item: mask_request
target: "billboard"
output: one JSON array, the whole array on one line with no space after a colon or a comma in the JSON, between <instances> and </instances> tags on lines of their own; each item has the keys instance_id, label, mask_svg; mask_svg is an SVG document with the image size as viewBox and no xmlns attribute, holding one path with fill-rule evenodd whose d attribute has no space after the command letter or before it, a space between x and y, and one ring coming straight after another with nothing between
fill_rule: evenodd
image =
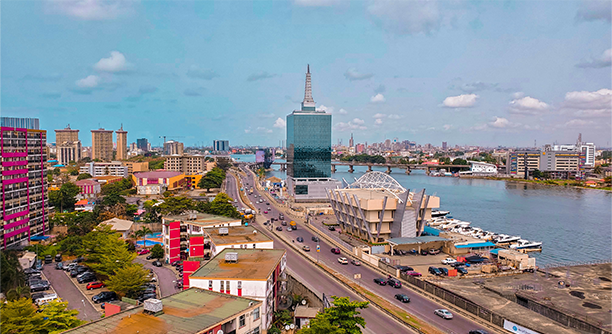
<instances>
[{"instance_id":1,"label":"billboard","mask_svg":"<svg viewBox=\"0 0 612 334\"><path fill-rule=\"evenodd\" d=\"M265 152L263 150L259 150L257 151L256 152L256 158L255 162L258 163L263 163L265 160Z\"/></svg>"}]
</instances>

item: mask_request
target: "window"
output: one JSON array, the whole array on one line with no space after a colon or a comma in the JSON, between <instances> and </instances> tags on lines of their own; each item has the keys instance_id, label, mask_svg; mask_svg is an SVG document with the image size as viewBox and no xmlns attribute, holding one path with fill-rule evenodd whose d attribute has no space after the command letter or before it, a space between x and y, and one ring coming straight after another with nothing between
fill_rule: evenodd
<instances>
[{"instance_id":1,"label":"window","mask_svg":"<svg viewBox=\"0 0 612 334\"><path fill-rule=\"evenodd\" d=\"M223 292L224 290L224 281L220 281L220 291Z\"/></svg>"},{"instance_id":2,"label":"window","mask_svg":"<svg viewBox=\"0 0 612 334\"><path fill-rule=\"evenodd\" d=\"M213 281L211 280L209 280L209 289L213 290L212 289L213 287Z\"/></svg>"},{"instance_id":3,"label":"window","mask_svg":"<svg viewBox=\"0 0 612 334\"><path fill-rule=\"evenodd\" d=\"M246 319L245 315L241 315L239 318L239 327L241 328L245 326L246 324L245 319Z\"/></svg>"},{"instance_id":4,"label":"window","mask_svg":"<svg viewBox=\"0 0 612 334\"><path fill-rule=\"evenodd\" d=\"M226 289L229 293L230 289L230 281L226 281Z\"/></svg>"},{"instance_id":5,"label":"window","mask_svg":"<svg viewBox=\"0 0 612 334\"><path fill-rule=\"evenodd\" d=\"M258 307L254 310L253 311L253 319L254 321L259 319L260 317L260 308Z\"/></svg>"},{"instance_id":6,"label":"window","mask_svg":"<svg viewBox=\"0 0 612 334\"><path fill-rule=\"evenodd\" d=\"M308 195L308 185L296 185L295 188L295 194L298 195Z\"/></svg>"},{"instance_id":7,"label":"window","mask_svg":"<svg viewBox=\"0 0 612 334\"><path fill-rule=\"evenodd\" d=\"M257 327L254 329L253 329L251 333L254 334L260 334L260 330L259 326Z\"/></svg>"},{"instance_id":8,"label":"window","mask_svg":"<svg viewBox=\"0 0 612 334\"><path fill-rule=\"evenodd\" d=\"M237 283L237 289L242 289L242 283L243 282L239 281Z\"/></svg>"},{"instance_id":9,"label":"window","mask_svg":"<svg viewBox=\"0 0 612 334\"><path fill-rule=\"evenodd\" d=\"M253 244L253 249L257 248L256 247L256 244Z\"/></svg>"}]
</instances>

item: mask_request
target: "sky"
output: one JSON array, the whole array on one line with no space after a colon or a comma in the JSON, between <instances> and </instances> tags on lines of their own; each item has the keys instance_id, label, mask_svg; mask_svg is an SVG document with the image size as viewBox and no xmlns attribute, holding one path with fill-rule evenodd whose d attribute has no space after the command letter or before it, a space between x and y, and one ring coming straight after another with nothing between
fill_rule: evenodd
<instances>
[{"instance_id":1,"label":"sky","mask_svg":"<svg viewBox=\"0 0 612 334\"><path fill-rule=\"evenodd\" d=\"M611 147L612 88L611 1L383 1L307 0L283 1L170 1L54 0L22 1L10 0L1 2L1 116L40 118L41 128L48 130L48 142L55 141L54 129L77 128L84 146L91 145L91 129L103 128L128 130L128 142L147 137L154 147L162 144L161 135L190 145L211 146L214 139L228 139L231 145L277 145L286 138L285 119L303 100L306 65L310 64L314 100L318 108L333 114L333 144L341 138L346 145L352 132L356 143L383 141L388 138L434 144L526 147L548 143L574 143L580 132L584 141Z\"/></svg>"}]
</instances>

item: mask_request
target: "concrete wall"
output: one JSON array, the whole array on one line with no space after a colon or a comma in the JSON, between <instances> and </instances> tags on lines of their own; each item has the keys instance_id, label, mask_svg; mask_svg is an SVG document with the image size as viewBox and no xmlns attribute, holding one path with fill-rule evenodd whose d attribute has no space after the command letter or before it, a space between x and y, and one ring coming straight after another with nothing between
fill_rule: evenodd
<instances>
[{"instance_id":1,"label":"concrete wall","mask_svg":"<svg viewBox=\"0 0 612 334\"><path fill-rule=\"evenodd\" d=\"M160 223L134 223L132 226L132 230L135 231L139 230L143 227L146 227L150 229L153 233L158 232L162 232L162 224Z\"/></svg>"},{"instance_id":2,"label":"concrete wall","mask_svg":"<svg viewBox=\"0 0 612 334\"><path fill-rule=\"evenodd\" d=\"M323 303L321 298L314 292L308 288L298 280L289 274L288 275L288 292L292 295L299 295L306 298L308 302L308 307L323 307Z\"/></svg>"}]
</instances>

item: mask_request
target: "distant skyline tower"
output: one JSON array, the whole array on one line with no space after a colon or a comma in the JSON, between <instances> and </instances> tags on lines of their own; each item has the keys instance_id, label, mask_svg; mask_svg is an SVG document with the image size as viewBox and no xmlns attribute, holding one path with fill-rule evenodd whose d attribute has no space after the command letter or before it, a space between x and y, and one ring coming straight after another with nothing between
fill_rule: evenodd
<instances>
[{"instance_id":1,"label":"distant skyline tower","mask_svg":"<svg viewBox=\"0 0 612 334\"><path fill-rule=\"evenodd\" d=\"M116 151L116 160L123 160L127 159L127 131L124 131L122 126L122 124L120 129L116 131L117 146Z\"/></svg>"},{"instance_id":2,"label":"distant skyline tower","mask_svg":"<svg viewBox=\"0 0 612 334\"><path fill-rule=\"evenodd\" d=\"M92 159L98 159L104 161L112 161L113 141L112 137L113 131L101 128L97 130L91 130L92 136Z\"/></svg>"},{"instance_id":3,"label":"distant skyline tower","mask_svg":"<svg viewBox=\"0 0 612 334\"><path fill-rule=\"evenodd\" d=\"M351 136L349 142L349 147L352 147L350 148L354 147L354 142L353 133L351 133Z\"/></svg>"}]
</instances>

